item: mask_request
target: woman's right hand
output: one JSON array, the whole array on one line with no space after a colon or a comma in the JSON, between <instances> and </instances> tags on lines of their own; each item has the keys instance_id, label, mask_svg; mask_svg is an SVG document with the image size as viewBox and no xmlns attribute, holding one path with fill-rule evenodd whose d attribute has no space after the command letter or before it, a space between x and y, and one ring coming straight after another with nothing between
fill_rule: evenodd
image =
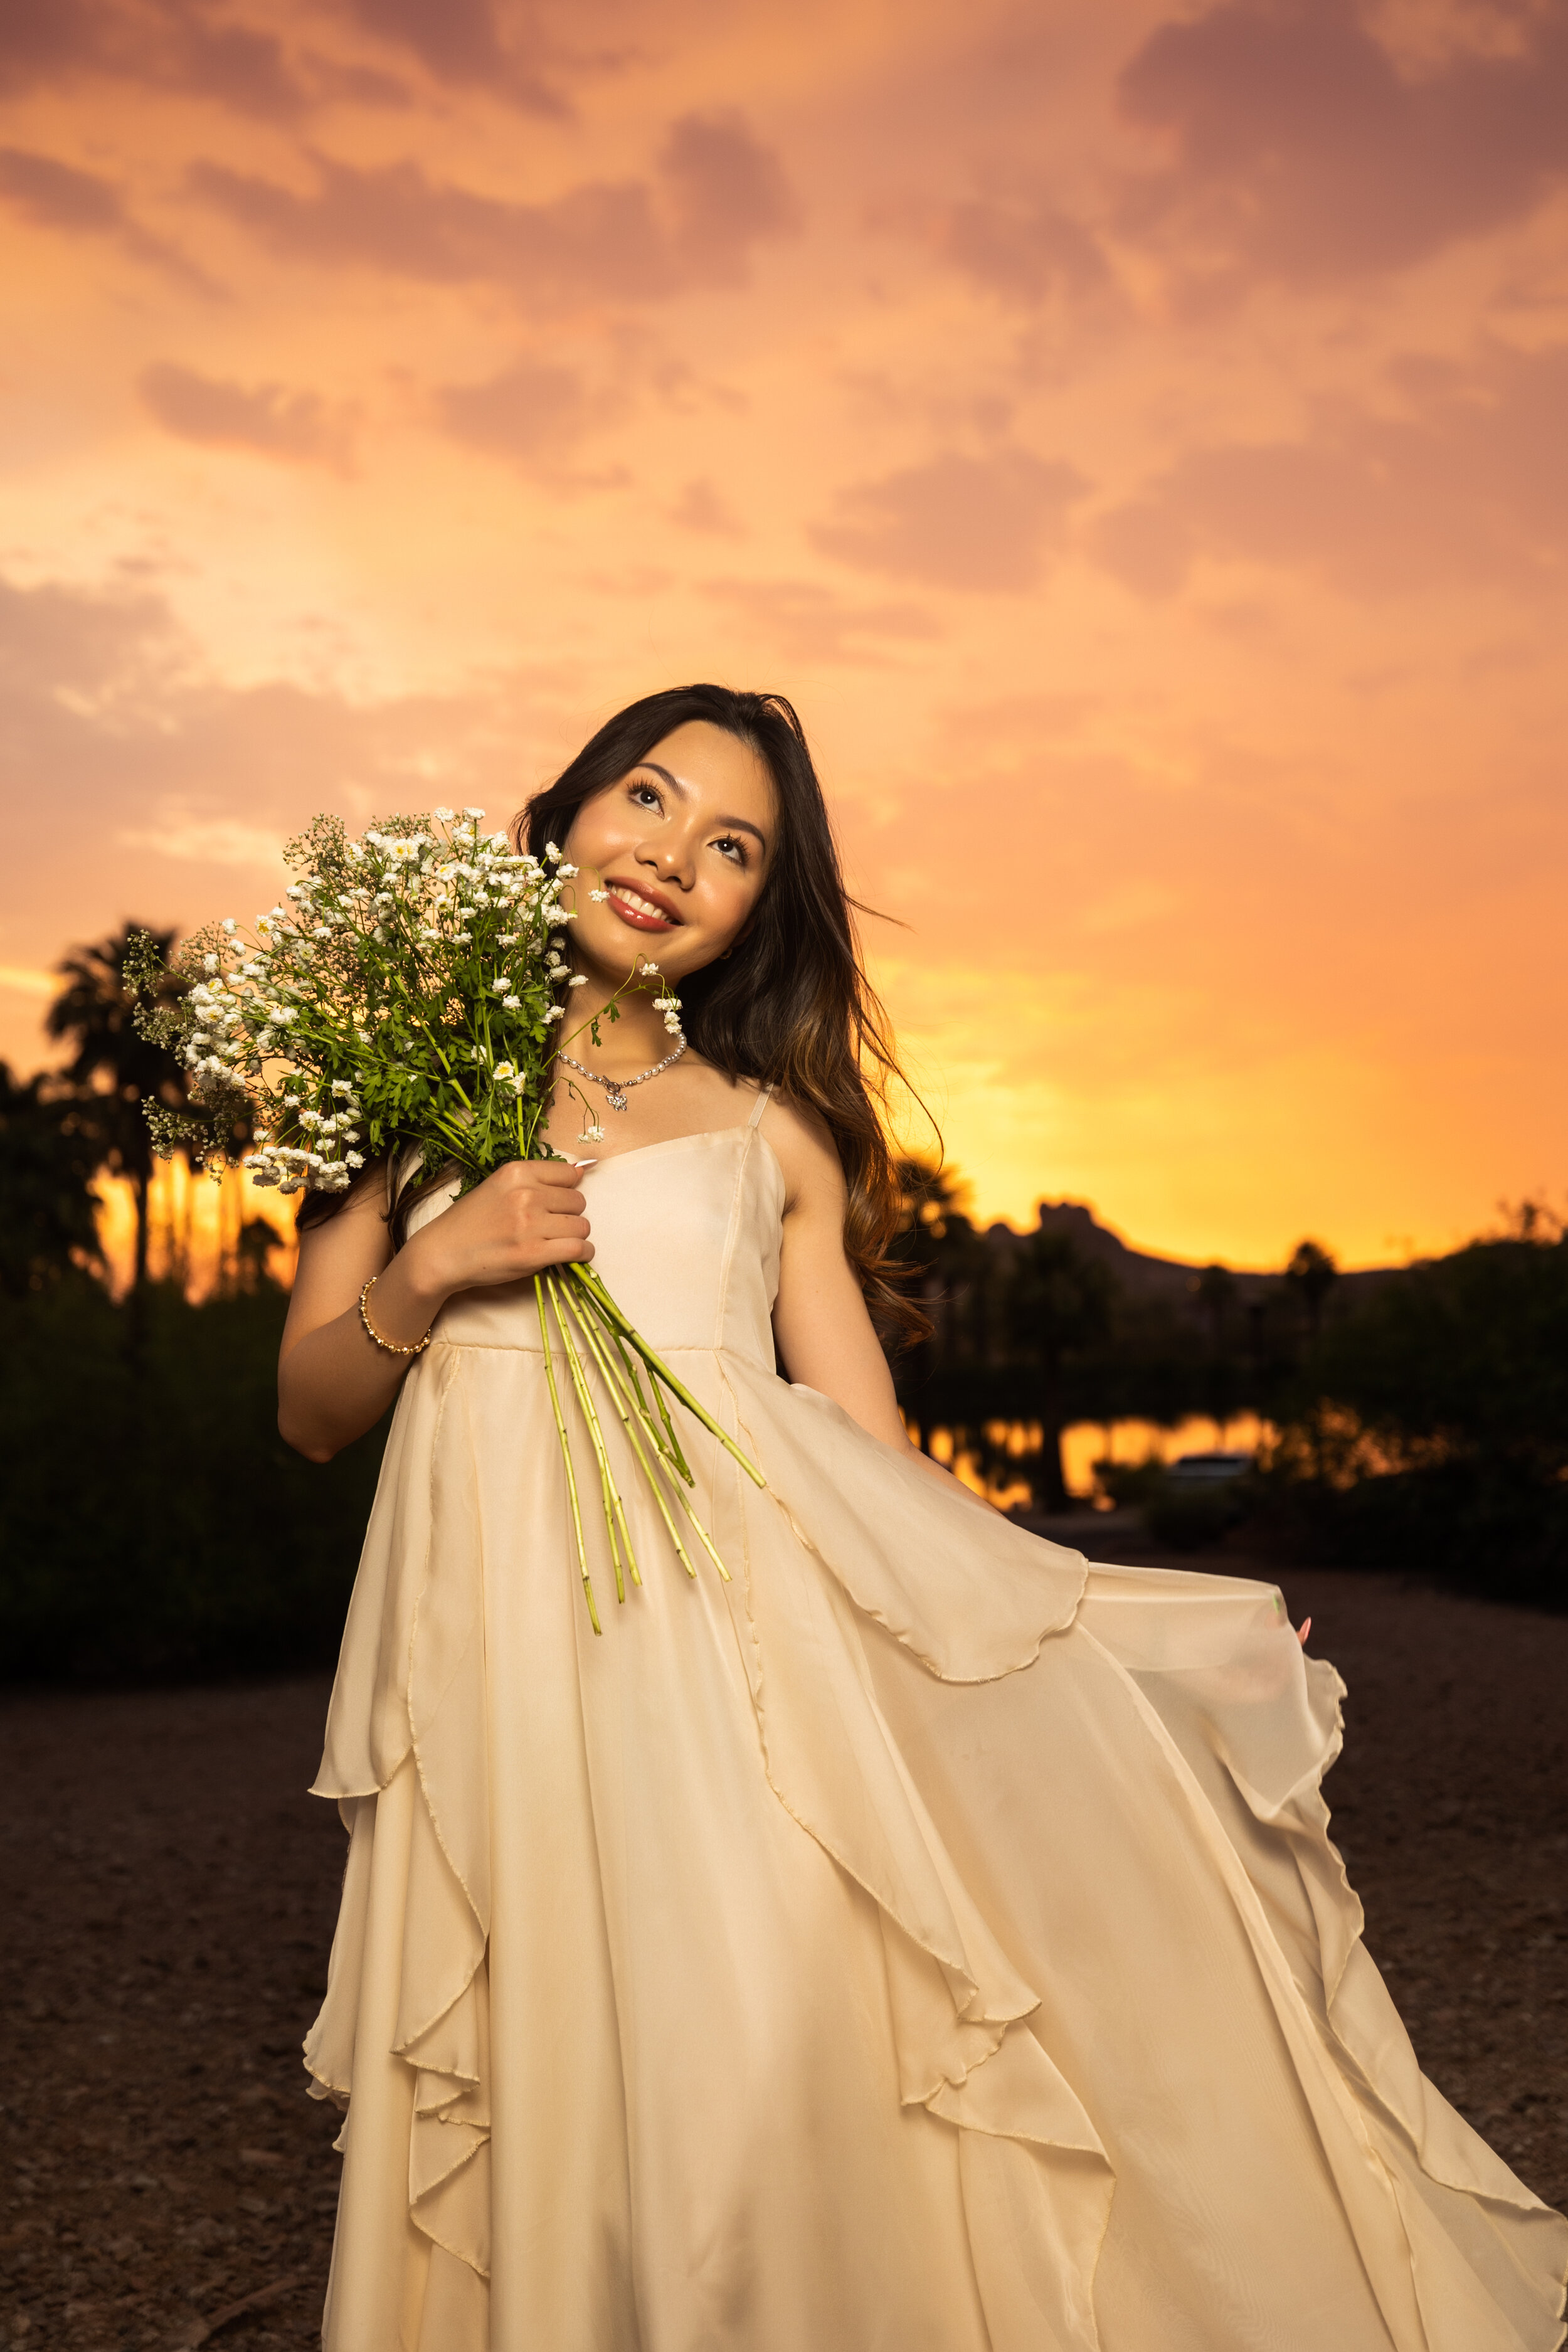
<instances>
[{"instance_id":1,"label":"woman's right hand","mask_svg":"<svg viewBox=\"0 0 1568 2352\"><path fill-rule=\"evenodd\" d=\"M331 1218L305 1231L283 1340L279 1373L279 1427L287 1442L311 1459L324 1461L374 1424L391 1402L413 1358L376 1347L360 1315L361 1286L374 1283L366 1303L375 1331L395 1349L414 1349L451 1296L465 1289L522 1281L545 1268L594 1255L577 1169L564 1161L509 1162L423 1226L393 1257L384 1216L384 1173L372 1171Z\"/></svg>"},{"instance_id":2,"label":"woman's right hand","mask_svg":"<svg viewBox=\"0 0 1568 2352\"><path fill-rule=\"evenodd\" d=\"M591 1259L594 1252L577 1168L565 1161L521 1160L507 1162L418 1231L400 1254L411 1286L435 1311L457 1291L523 1280L553 1265Z\"/></svg>"}]
</instances>

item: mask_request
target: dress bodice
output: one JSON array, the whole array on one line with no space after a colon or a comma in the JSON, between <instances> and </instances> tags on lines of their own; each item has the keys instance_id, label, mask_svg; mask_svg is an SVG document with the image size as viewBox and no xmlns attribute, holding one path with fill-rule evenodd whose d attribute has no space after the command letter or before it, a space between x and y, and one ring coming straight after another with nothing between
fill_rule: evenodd
<instances>
[{"instance_id":1,"label":"dress bodice","mask_svg":"<svg viewBox=\"0 0 1568 2352\"><path fill-rule=\"evenodd\" d=\"M660 1354L691 1351L731 1353L774 1369L770 1317L778 1288L784 1180L776 1155L754 1122L684 1136L605 1157L584 1171L581 1178L595 1249L593 1268L641 1333ZM435 1340L447 1345L540 1351L539 1322L531 1280L456 1294L437 1319ZM415 1228L442 1212L453 1196L449 1188L422 1203L410 1222Z\"/></svg>"}]
</instances>

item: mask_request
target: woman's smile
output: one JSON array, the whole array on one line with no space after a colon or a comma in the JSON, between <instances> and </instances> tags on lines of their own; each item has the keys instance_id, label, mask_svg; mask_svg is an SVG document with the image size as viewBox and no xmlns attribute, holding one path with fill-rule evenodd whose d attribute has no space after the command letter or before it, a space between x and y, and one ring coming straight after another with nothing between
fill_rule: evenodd
<instances>
[{"instance_id":1,"label":"woman's smile","mask_svg":"<svg viewBox=\"0 0 1568 2352\"><path fill-rule=\"evenodd\" d=\"M667 901L650 898L623 880L606 879L605 887L607 903L622 920L637 929L668 929L679 927L682 919Z\"/></svg>"}]
</instances>

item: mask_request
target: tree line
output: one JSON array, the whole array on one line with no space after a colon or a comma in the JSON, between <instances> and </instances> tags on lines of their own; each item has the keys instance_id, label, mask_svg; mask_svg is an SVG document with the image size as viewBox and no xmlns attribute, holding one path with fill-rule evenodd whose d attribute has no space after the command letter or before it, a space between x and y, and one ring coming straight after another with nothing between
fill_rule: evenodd
<instances>
[{"instance_id":1,"label":"tree line","mask_svg":"<svg viewBox=\"0 0 1568 2352\"><path fill-rule=\"evenodd\" d=\"M65 958L46 1026L68 1050L61 1067L22 1079L0 1063L0 1677L158 1676L328 1664L334 1656L379 1465L384 1433L376 1431L321 1468L290 1453L276 1432L276 1365L288 1297L266 1273L273 1231L258 1220L246 1225L211 1297L194 1304L179 1280L148 1276L153 1156L143 1102L182 1107L184 1076L174 1058L136 1034L122 977L128 929ZM127 1181L135 1216L129 1285L114 1297L101 1253L93 1183L104 1172Z\"/></svg>"},{"instance_id":2,"label":"tree line","mask_svg":"<svg viewBox=\"0 0 1568 2352\"><path fill-rule=\"evenodd\" d=\"M1562 1220L1536 1202L1511 1212L1503 1229L1442 1258L1395 1268L1344 1275L1321 1244L1304 1240L1275 1274L1239 1274L1221 1265L1185 1269L1122 1250L1083 1211L1042 1203L1033 1231L978 1230L964 1213L957 1182L913 1160L902 1165L907 1210L902 1247L931 1320L931 1334L896 1369L901 1404L924 1443L942 1427L989 1472L1025 1473L1042 1512L1068 1506L1061 1433L1075 1423L1142 1420L1170 1428L1187 1417L1257 1415L1272 1432L1255 1467L1228 1489L1181 1496L1157 1465L1100 1465L1100 1485L1110 1499L1143 1502L1172 1542L1207 1543L1245 1518L1245 1542L1330 1561L1407 1569L1556 1606L1568 1604L1568 1242ZM1016 1448L1020 1424L1038 1436L1021 1454Z\"/></svg>"},{"instance_id":3,"label":"tree line","mask_svg":"<svg viewBox=\"0 0 1568 2352\"><path fill-rule=\"evenodd\" d=\"M1073 1424L1256 1415L1276 1433L1257 1469L1223 1493L1177 1497L1155 1465L1102 1468L1106 1491L1142 1504L1173 1542L1209 1542L1245 1515L1247 1540L1328 1559L1440 1574L1556 1604L1568 1595L1568 1245L1560 1223L1537 1207L1443 1260L1375 1274L1342 1274L1321 1245L1304 1241L1273 1275L1186 1267L1126 1252L1080 1208L1042 1202L1031 1231L976 1227L956 1176L912 1159L900 1163L904 1213L898 1248L932 1329L894 1363L900 1401L922 1445L942 1429L988 1468L1027 1479L1037 1513L1068 1507L1061 1433ZM182 1105L179 1066L135 1032L123 983L124 932L67 956L46 1022L66 1054L59 1068L21 1079L0 1063L0 1675L179 1674L331 1661L379 1465L381 1431L323 1468L300 1462L276 1433L274 1369L287 1299L266 1272L270 1228L247 1225L213 1297L194 1304L178 1281L148 1276L152 1155L142 1104ZM127 1181L136 1216L130 1283L113 1297L101 1255L93 1183L105 1171Z\"/></svg>"}]
</instances>

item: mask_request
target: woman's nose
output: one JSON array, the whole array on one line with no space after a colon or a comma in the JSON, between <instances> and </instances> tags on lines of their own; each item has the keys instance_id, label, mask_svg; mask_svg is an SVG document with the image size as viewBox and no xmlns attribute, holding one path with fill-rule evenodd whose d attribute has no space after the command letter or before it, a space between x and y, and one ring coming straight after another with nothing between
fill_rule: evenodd
<instances>
[{"instance_id":1,"label":"woman's nose","mask_svg":"<svg viewBox=\"0 0 1568 2352\"><path fill-rule=\"evenodd\" d=\"M672 881L682 882L690 863L681 849L672 843L647 844L639 854L655 871Z\"/></svg>"}]
</instances>

